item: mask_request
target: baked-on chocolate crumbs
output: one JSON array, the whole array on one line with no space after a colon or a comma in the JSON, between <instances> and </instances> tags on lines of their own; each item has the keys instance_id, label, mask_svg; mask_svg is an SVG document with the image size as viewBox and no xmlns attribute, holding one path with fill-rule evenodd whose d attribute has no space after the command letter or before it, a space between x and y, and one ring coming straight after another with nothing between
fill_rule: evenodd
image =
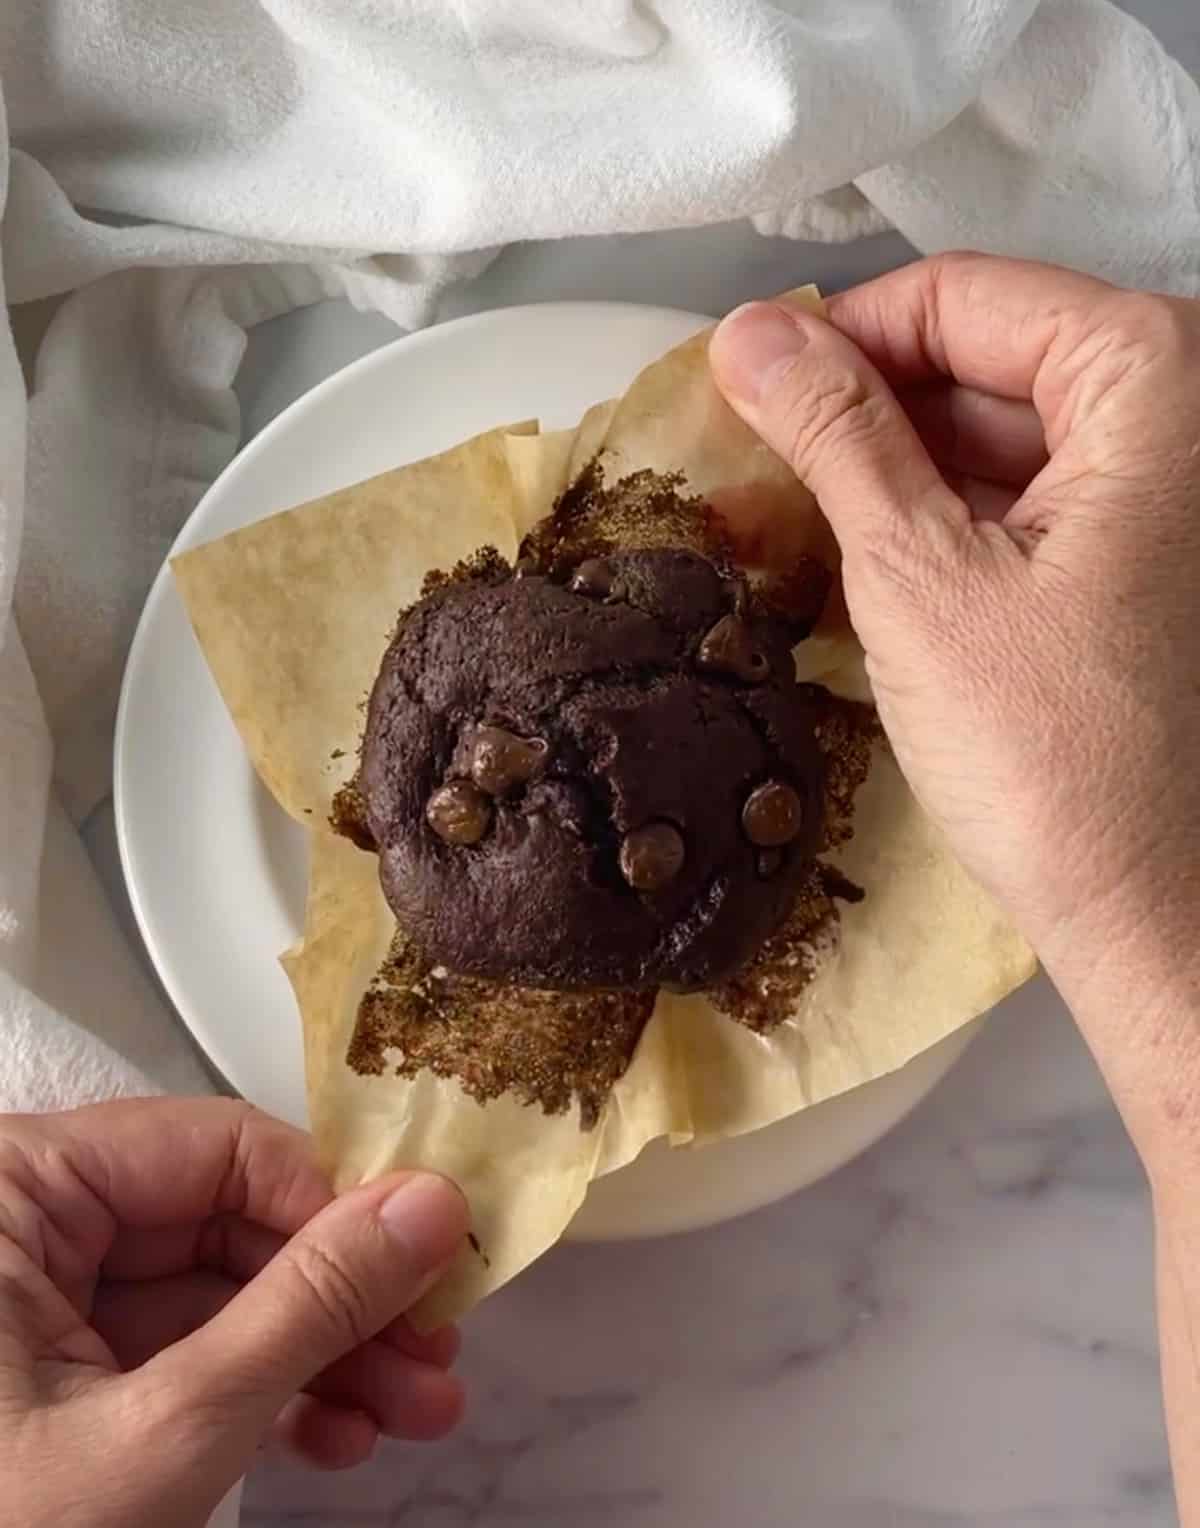
<instances>
[{"instance_id":1,"label":"baked-on chocolate crumbs","mask_svg":"<svg viewBox=\"0 0 1200 1528\"><path fill-rule=\"evenodd\" d=\"M816 973L822 953L835 945L837 937L837 908L824 880L821 864L814 862L787 921L767 939L751 962L707 994L717 1009L756 1033L767 1033L779 1026L794 1012L797 998Z\"/></svg>"},{"instance_id":2,"label":"baked-on chocolate crumbs","mask_svg":"<svg viewBox=\"0 0 1200 1528\"><path fill-rule=\"evenodd\" d=\"M582 1128L593 1128L612 1086L626 1070L655 1001L654 992L547 993L454 976L432 967L398 930L387 960L361 1002L346 1062L359 1074L380 1075L389 1070L409 1078L427 1069L439 1076L457 1079L468 1094L482 1103L508 1093L551 1114L563 1113L578 1099Z\"/></svg>"},{"instance_id":3,"label":"baked-on chocolate crumbs","mask_svg":"<svg viewBox=\"0 0 1200 1528\"><path fill-rule=\"evenodd\" d=\"M852 821L855 795L866 778L874 748L884 743L884 733L875 710L869 706L836 698L820 685L801 686L822 707L822 719L816 729L817 740L826 761L824 839L821 852L828 852L849 841L853 834ZM861 900L861 895L847 897L837 889L832 893L842 900ZM837 876L837 871L827 870L827 877Z\"/></svg>"},{"instance_id":4,"label":"baked-on chocolate crumbs","mask_svg":"<svg viewBox=\"0 0 1200 1528\"><path fill-rule=\"evenodd\" d=\"M565 578L589 559L601 559L611 551L669 547L694 551L712 560L723 573L733 573L733 557L730 539L706 500L681 494L682 476L642 470L608 485L598 460L593 462L562 495L553 514L538 524L524 539L519 554L532 559L543 574Z\"/></svg>"},{"instance_id":5,"label":"baked-on chocolate crumbs","mask_svg":"<svg viewBox=\"0 0 1200 1528\"><path fill-rule=\"evenodd\" d=\"M464 582L501 583L513 575L509 564L493 546L484 546L449 570L433 569L426 574L421 589L422 599L435 590L453 582ZM524 572L532 571L532 561L523 557L520 562L524 564ZM408 612L401 612L396 630Z\"/></svg>"},{"instance_id":6,"label":"baked-on chocolate crumbs","mask_svg":"<svg viewBox=\"0 0 1200 1528\"><path fill-rule=\"evenodd\" d=\"M628 1065L655 1002L654 991L545 992L460 976L432 967L398 930L388 961L362 1000L347 1062L360 1073L414 1076L425 1070L458 1081L480 1103L508 1093L551 1114L566 1112L577 1099L584 1129L596 1124L609 1092ZM608 488L594 464L563 497L554 515L525 539L519 571L566 580L583 559L633 547L689 547L732 572L730 549L719 520L702 500L682 497L679 478L642 472ZM858 901L863 893L832 868L813 863L789 916L746 966L706 994L729 1017L758 1032L768 1032L795 1012L797 998L837 939L837 900ZM882 733L872 709L837 700L818 685L800 687L817 718L816 734L826 765L823 851L834 849L850 837L853 799ZM736 606L736 615L752 624L757 614L786 619L798 639L814 625L832 584L827 568L804 562L787 575L758 580ZM429 574L423 594L457 579L498 584L514 576L509 564L487 547L452 571ZM373 848L356 782L352 781L335 799L333 826L364 848ZM760 849L757 873L772 877L784 863L788 850Z\"/></svg>"},{"instance_id":7,"label":"baked-on chocolate crumbs","mask_svg":"<svg viewBox=\"0 0 1200 1528\"><path fill-rule=\"evenodd\" d=\"M352 778L336 792L332 805L330 824L334 832L354 843L356 847L366 852L374 852L376 847L373 837L367 824L366 806L358 786L357 778Z\"/></svg>"}]
</instances>

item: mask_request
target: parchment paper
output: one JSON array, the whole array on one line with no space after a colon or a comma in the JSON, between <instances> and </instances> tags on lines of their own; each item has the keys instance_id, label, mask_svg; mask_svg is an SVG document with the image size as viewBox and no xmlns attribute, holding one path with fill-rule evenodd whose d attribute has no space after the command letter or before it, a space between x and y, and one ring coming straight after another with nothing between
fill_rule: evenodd
<instances>
[{"instance_id":1,"label":"parchment paper","mask_svg":"<svg viewBox=\"0 0 1200 1528\"><path fill-rule=\"evenodd\" d=\"M703 334L648 367L621 399L592 408L575 431L540 434L528 423L492 431L437 457L403 467L251 526L177 559L174 569L200 642L256 769L281 805L310 831L311 865L304 938L283 957L303 1021L310 1114L318 1152L341 1187L397 1166L425 1165L453 1176L468 1194L476 1240L416 1314L424 1325L451 1319L512 1277L561 1236L594 1177L627 1164L655 1136L697 1145L750 1131L895 1069L989 1007L1033 973L1028 947L953 859L881 745L857 800L854 839L828 858L868 893L861 903L841 908L840 928L790 1020L769 1036L756 1035L719 1013L702 997L661 995L634 1057L593 1131L581 1131L577 1111L554 1117L507 1097L480 1106L454 1080L356 1075L344 1063L360 1000L386 954L395 923L378 887L376 860L328 830L333 794L354 769L366 697L399 609L416 599L426 571L449 567L486 543L512 558L522 537L596 453L609 481L641 467L684 473L687 489L705 494L730 522L739 551L752 563L774 562L802 551L836 561L831 535L812 498L726 407L710 381ZM869 695L861 656L835 597L815 636L796 650L801 673L856 699Z\"/></svg>"}]
</instances>

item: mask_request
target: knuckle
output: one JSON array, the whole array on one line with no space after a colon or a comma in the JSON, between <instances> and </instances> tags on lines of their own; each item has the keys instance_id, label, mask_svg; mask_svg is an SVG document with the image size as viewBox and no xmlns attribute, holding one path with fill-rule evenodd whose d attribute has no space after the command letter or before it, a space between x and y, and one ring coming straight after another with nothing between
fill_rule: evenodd
<instances>
[{"instance_id":1,"label":"knuckle","mask_svg":"<svg viewBox=\"0 0 1200 1528\"><path fill-rule=\"evenodd\" d=\"M927 257L927 266L935 279L946 277L952 278L964 274L971 274L994 261L995 257L974 249L965 247L941 252Z\"/></svg>"},{"instance_id":2,"label":"knuckle","mask_svg":"<svg viewBox=\"0 0 1200 1528\"><path fill-rule=\"evenodd\" d=\"M350 1271L341 1261L316 1242L300 1239L290 1247L291 1265L304 1293L316 1304L332 1338L350 1349L375 1336L375 1324L372 1320L369 1301Z\"/></svg>"},{"instance_id":3,"label":"knuckle","mask_svg":"<svg viewBox=\"0 0 1200 1528\"><path fill-rule=\"evenodd\" d=\"M1112 321L1115 333L1130 347L1141 347L1154 357L1177 358L1191 355L1195 351L1200 327L1200 304L1155 293L1123 292L1114 300Z\"/></svg>"},{"instance_id":4,"label":"knuckle","mask_svg":"<svg viewBox=\"0 0 1200 1528\"><path fill-rule=\"evenodd\" d=\"M308 1162L307 1150L297 1159L290 1148L302 1138L300 1132L249 1103L230 1100L228 1109L220 1117L228 1133L229 1147L223 1179L217 1195L217 1204L226 1212L241 1212L264 1187L264 1177L273 1184L284 1180L286 1170L295 1170L297 1163Z\"/></svg>"},{"instance_id":5,"label":"knuckle","mask_svg":"<svg viewBox=\"0 0 1200 1528\"><path fill-rule=\"evenodd\" d=\"M0 1179L14 1182L24 1182L28 1175L28 1159L21 1145L15 1128L6 1123L4 1133L0 1134Z\"/></svg>"},{"instance_id":6,"label":"knuckle","mask_svg":"<svg viewBox=\"0 0 1200 1528\"><path fill-rule=\"evenodd\" d=\"M31 1284L31 1275L36 1271L15 1258L5 1257L0 1264L0 1311L5 1315L5 1325L32 1336L43 1336L44 1311Z\"/></svg>"},{"instance_id":7,"label":"knuckle","mask_svg":"<svg viewBox=\"0 0 1200 1528\"><path fill-rule=\"evenodd\" d=\"M1052 370L1061 399L1061 418L1064 436L1102 412L1115 427L1095 440L1103 465L1128 446L1134 419L1156 439L1170 430L1169 419L1181 398L1191 395L1192 389L1183 387L1184 373L1194 367L1200 347L1200 306L1155 294L1120 291L1063 327L1057 354L1051 353Z\"/></svg>"},{"instance_id":8,"label":"knuckle","mask_svg":"<svg viewBox=\"0 0 1200 1528\"><path fill-rule=\"evenodd\" d=\"M223 1178L216 1195L218 1207L228 1212L240 1212L248 1203L251 1191L252 1125L256 1112L252 1106L239 1100L230 1100L228 1109L222 1111L228 1132L229 1148Z\"/></svg>"},{"instance_id":9,"label":"knuckle","mask_svg":"<svg viewBox=\"0 0 1200 1528\"><path fill-rule=\"evenodd\" d=\"M229 1100L228 1122L239 1153L247 1153L257 1136L273 1133L278 1126L272 1117L256 1106L243 1100Z\"/></svg>"},{"instance_id":10,"label":"knuckle","mask_svg":"<svg viewBox=\"0 0 1200 1528\"><path fill-rule=\"evenodd\" d=\"M994 280L997 257L971 249L958 249L933 256L923 263L926 286L924 319L928 332L925 342L926 353L933 358L938 370L949 369L947 345L943 331L943 315L952 310L956 299L966 313L986 317L995 306Z\"/></svg>"}]
</instances>

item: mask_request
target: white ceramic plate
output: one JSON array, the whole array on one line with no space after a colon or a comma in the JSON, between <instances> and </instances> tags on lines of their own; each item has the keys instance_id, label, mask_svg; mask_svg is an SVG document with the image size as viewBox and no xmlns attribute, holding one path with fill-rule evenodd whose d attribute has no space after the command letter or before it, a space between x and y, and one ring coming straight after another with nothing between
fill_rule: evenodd
<instances>
[{"instance_id":1,"label":"white ceramic plate","mask_svg":"<svg viewBox=\"0 0 1200 1528\"><path fill-rule=\"evenodd\" d=\"M276 957L300 932L305 876L303 835L259 785L201 656L167 567L151 590L129 657L116 732L115 797L120 849L133 907L152 959L171 998L203 1048L233 1086L260 1106L298 1124L306 1121L300 1030L293 997ZM334 375L292 405L246 447L204 497L175 544L179 552L307 499L438 451L495 425L537 416L547 429L572 425L590 403L622 391L641 367L709 321L695 314L626 304L570 303L502 310L463 318L387 345ZM779 1198L826 1175L877 1139L923 1096L967 1045L963 1032L893 1075L751 1136L693 1153L654 1144L636 1164L596 1184L572 1232L581 1239L649 1235L712 1224Z\"/></svg>"}]
</instances>

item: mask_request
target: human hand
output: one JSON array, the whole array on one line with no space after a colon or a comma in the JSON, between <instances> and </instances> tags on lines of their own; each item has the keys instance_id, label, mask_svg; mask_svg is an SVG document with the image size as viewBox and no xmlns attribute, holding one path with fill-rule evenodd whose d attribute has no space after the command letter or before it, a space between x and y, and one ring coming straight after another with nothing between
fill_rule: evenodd
<instances>
[{"instance_id":1,"label":"human hand","mask_svg":"<svg viewBox=\"0 0 1200 1528\"><path fill-rule=\"evenodd\" d=\"M232 1100L156 1099L106 1104L57 1115L0 1117L0 1518L27 1528L199 1528L251 1461L263 1437L274 1428L311 1462L329 1469L360 1462L381 1434L411 1438L440 1437L461 1413L461 1387L447 1371L458 1350L453 1328L418 1337L401 1315L451 1261L467 1231L466 1207L457 1189L428 1174L394 1174L334 1199L301 1133Z\"/></svg>"},{"instance_id":2,"label":"human hand","mask_svg":"<svg viewBox=\"0 0 1200 1528\"><path fill-rule=\"evenodd\" d=\"M735 409L787 460L819 499L841 546L847 607L864 649L881 717L909 782L964 862L1008 907L1068 995L1114 1085L1131 1105L1148 1090L1164 1105L1163 1062L1132 1043L1124 1009L1163 1002L1165 1022L1183 1026L1186 991L1195 1003L1194 928L1200 901L1200 627L1200 304L1130 293L1053 267L968 255L925 260L831 299L828 320L778 304L750 304L720 324L709 350L714 377Z\"/></svg>"}]
</instances>

